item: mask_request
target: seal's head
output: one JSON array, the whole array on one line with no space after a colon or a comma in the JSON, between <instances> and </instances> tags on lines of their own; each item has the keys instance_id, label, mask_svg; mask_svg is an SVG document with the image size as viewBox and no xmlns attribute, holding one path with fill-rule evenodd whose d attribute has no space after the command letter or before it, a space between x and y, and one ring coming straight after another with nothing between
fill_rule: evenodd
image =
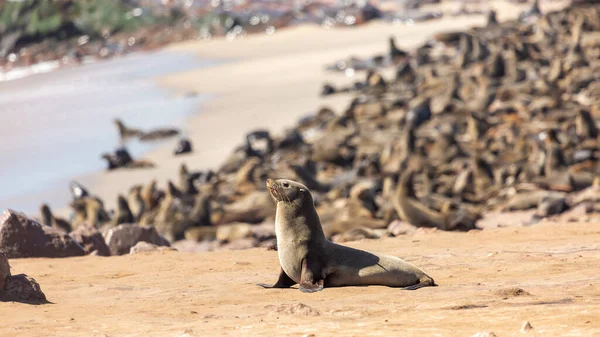
<instances>
[{"instance_id":1,"label":"seal's head","mask_svg":"<svg viewBox=\"0 0 600 337\"><path fill-rule=\"evenodd\" d=\"M52 226L52 219L53 215L50 209L50 207L46 204L42 204L40 207L40 211L42 216L42 220L43 224L48 226Z\"/></svg>"},{"instance_id":2,"label":"seal's head","mask_svg":"<svg viewBox=\"0 0 600 337\"><path fill-rule=\"evenodd\" d=\"M293 203L300 205L307 203L313 205L312 195L307 187L301 184L291 180L281 179L277 180L267 179L266 185L271 195L276 202Z\"/></svg>"},{"instance_id":3,"label":"seal's head","mask_svg":"<svg viewBox=\"0 0 600 337\"><path fill-rule=\"evenodd\" d=\"M129 206L127 201L123 195L119 194L118 197L118 207L119 211L122 211L129 210Z\"/></svg>"}]
</instances>

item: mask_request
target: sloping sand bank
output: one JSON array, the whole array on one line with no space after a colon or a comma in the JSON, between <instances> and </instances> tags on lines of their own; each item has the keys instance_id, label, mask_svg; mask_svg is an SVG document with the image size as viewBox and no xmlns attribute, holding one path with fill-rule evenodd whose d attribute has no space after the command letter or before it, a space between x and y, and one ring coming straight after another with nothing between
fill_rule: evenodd
<instances>
[{"instance_id":1,"label":"sloping sand bank","mask_svg":"<svg viewBox=\"0 0 600 337\"><path fill-rule=\"evenodd\" d=\"M440 286L411 291L377 286L363 287L328 288L316 294L305 294L296 289L270 290L260 288L254 283L275 281L278 270L277 252L260 249L196 254L168 252L105 258L89 256L80 258L10 260L13 274L27 273L38 281L52 304L36 306L16 303L0 303L0 336L202 336L223 335L246 336L333 336L470 336L481 331L492 331L498 336L518 336L524 320L530 322L538 336L598 336L600 332L600 225L589 223L547 223L531 227L487 229L471 233L422 232L409 236L379 241L364 241L350 244L354 247L397 255L427 270Z\"/></svg>"}]
</instances>

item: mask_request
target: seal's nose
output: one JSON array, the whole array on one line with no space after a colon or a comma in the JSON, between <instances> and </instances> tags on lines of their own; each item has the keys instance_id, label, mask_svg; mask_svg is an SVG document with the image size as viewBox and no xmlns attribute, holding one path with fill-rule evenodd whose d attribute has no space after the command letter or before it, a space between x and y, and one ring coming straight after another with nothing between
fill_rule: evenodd
<instances>
[{"instance_id":1,"label":"seal's nose","mask_svg":"<svg viewBox=\"0 0 600 337\"><path fill-rule=\"evenodd\" d=\"M274 182L272 179L267 179L266 182L266 184L268 188L272 186Z\"/></svg>"}]
</instances>

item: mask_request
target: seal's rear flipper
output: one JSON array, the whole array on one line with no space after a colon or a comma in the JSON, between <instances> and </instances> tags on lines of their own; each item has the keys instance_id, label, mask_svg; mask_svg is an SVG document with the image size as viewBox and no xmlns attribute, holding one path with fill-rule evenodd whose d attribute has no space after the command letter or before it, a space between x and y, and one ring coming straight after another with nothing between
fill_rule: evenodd
<instances>
[{"instance_id":1,"label":"seal's rear flipper","mask_svg":"<svg viewBox=\"0 0 600 337\"><path fill-rule=\"evenodd\" d=\"M416 290L424 287L433 286L438 286L434 281L432 278L428 277L423 277L418 284L413 285L401 288L403 290Z\"/></svg>"},{"instance_id":2,"label":"seal's rear flipper","mask_svg":"<svg viewBox=\"0 0 600 337\"><path fill-rule=\"evenodd\" d=\"M264 288L289 288L297 283L289 277L283 270L284 269L280 268L280 274L278 279L276 283L272 285L263 284L261 283L256 285L263 287Z\"/></svg>"}]
</instances>

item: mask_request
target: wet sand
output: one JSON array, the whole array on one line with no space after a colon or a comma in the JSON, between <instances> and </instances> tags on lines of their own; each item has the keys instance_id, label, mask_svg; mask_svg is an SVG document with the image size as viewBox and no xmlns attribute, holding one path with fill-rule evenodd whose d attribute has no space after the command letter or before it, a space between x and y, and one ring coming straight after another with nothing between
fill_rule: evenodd
<instances>
[{"instance_id":1,"label":"wet sand","mask_svg":"<svg viewBox=\"0 0 600 337\"><path fill-rule=\"evenodd\" d=\"M261 249L193 254L169 252L102 258L91 256L61 259L10 259L13 274L26 273L36 279L52 304L36 306L14 303L0 303L0 336L37 336L41 334L67 336L277 336L452 336L469 337L480 331L492 331L498 336L600 336L600 275L600 225L591 223L546 223L528 228L497 228L465 233L435 231L383 240L367 240L348 244L355 247L399 256L425 269L440 286L408 291L380 286L329 288L319 293L305 294L296 289L262 289L254 283L275 282L279 264L276 252ZM533 334L521 334L519 330L526 319L535 329Z\"/></svg>"}]
</instances>

